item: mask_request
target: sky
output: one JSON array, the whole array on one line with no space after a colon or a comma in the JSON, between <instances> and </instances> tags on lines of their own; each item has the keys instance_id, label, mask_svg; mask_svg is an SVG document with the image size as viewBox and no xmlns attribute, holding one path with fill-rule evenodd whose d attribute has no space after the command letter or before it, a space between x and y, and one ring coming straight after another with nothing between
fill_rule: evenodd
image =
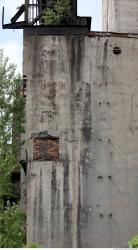
<instances>
[{"instance_id":1,"label":"sky","mask_svg":"<svg viewBox=\"0 0 138 250\"><path fill-rule=\"evenodd\" d=\"M20 30L2 30L1 24L2 10L3 5L5 8L5 23L9 23L10 22L10 18L16 13L16 8L21 5L25 1L23 0L0 0L0 49L2 48L4 51L4 55L9 57L10 61L11 62L17 65L17 71L21 73L22 73L22 64L23 42L22 31ZM78 15L81 16L91 16L92 18L92 30L97 31L101 31L102 29L102 0L78 0Z\"/></svg>"}]
</instances>

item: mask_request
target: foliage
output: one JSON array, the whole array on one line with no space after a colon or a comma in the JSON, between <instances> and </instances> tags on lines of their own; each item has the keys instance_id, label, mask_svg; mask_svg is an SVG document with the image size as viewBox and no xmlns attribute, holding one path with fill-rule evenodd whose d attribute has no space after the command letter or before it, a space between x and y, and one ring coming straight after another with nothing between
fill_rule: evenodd
<instances>
[{"instance_id":1,"label":"foliage","mask_svg":"<svg viewBox=\"0 0 138 250\"><path fill-rule=\"evenodd\" d=\"M22 247L25 242L25 227L24 229L25 221L25 217L18 205L9 205L6 209L5 206L4 199L10 200L14 195L12 190L11 179L11 174L13 170L19 168L19 164L17 158L20 149L21 143L17 143L16 138L19 135L24 132L22 124L24 123L24 101L20 94L21 78L19 75L16 75L16 69L15 65L9 63L8 58L5 58L1 49L0 52L0 247Z\"/></svg>"},{"instance_id":2,"label":"foliage","mask_svg":"<svg viewBox=\"0 0 138 250\"><path fill-rule=\"evenodd\" d=\"M15 75L16 68L14 64L9 64L8 58L4 58L3 52L4 51L0 50L0 197L7 196L8 198L11 194L11 189L10 178L12 170L18 167L17 156L18 152L21 145L16 143L15 136L23 132L24 130L22 125L24 121L24 100L19 94L21 82L21 77ZM2 203L2 198L1 201Z\"/></svg>"},{"instance_id":3,"label":"foliage","mask_svg":"<svg viewBox=\"0 0 138 250\"><path fill-rule=\"evenodd\" d=\"M40 248L40 245L39 244L34 242L35 243L28 243L26 246L26 248Z\"/></svg>"},{"instance_id":4,"label":"foliage","mask_svg":"<svg viewBox=\"0 0 138 250\"><path fill-rule=\"evenodd\" d=\"M19 206L20 205L11 205L13 206L8 206L4 212L0 214L0 247L3 248L8 248L13 247L11 248L23 247L26 241L25 223L26 218L25 217L24 213L21 210Z\"/></svg>"},{"instance_id":5,"label":"foliage","mask_svg":"<svg viewBox=\"0 0 138 250\"><path fill-rule=\"evenodd\" d=\"M43 20L45 24L50 25L58 25L62 23L66 20L66 18L70 16L71 12L71 1L69 0L55 0L54 6L51 10L51 8L49 8L44 11Z\"/></svg>"},{"instance_id":6,"label":"foliage","mask_svg":"<svg viewBox=\"0 0 138 250\"><path fill-rule=\"evenodd\" d=\"M138 248L138 235L137 235L133 237L128 243L130 248Z\"/></svg>"}]
</instances>

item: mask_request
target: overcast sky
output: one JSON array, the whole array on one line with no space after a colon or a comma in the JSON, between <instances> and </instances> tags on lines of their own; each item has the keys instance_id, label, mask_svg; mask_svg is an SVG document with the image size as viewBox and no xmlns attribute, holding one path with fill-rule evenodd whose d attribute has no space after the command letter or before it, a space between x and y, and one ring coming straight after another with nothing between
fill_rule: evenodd
<instances>
[{"instance_id":1,"label":"overcast sky","mask_svg":"<svg viewBox=\"0 0 138 250\"><path fill-rule=\"evenodd\" d=\"M4 54L9 57L11 62L17 64L18 69L21 73L22 67L22 31L18 30L4 30L0 29L0 48L4 48ZM102 0L78 0L78 15L83 16L92 16L92 30L99 31L103 30L102 29ZM25 1L23 0L0 0L0 14L1 12L2 6L5 6L5 22L9 22L10 18L16 13L16 8L21 5ZM1 18L1 13L0 15L0 20Z\"/></svg>"}]
</instances>

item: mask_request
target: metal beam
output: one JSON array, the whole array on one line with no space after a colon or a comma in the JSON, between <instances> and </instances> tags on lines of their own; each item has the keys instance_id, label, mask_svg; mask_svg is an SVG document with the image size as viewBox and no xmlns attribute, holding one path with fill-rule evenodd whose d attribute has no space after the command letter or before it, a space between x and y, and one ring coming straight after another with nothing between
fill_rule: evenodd
<instances>
[{"instance_id":1,"label":"metal beam","mask_svg":"<svg viewBox=\"0 0 138 250\"><path fill-rule=\"evenodd\" d=\"M2 28L4 24L4 6L2 9Z\"/></svg>"},{"instance_id":2,"label":"metal beam","mask_svg":"<svg viewBox=\"0 0 138 250\"><path fill-rule=\"evenodd\" d=\"M23 13L25 10L25 5L23 5L25 4L21 5L20 9L18 11L11 20L11 23L15 23Z\"/></svg>"},{"instance_id":3,"label":"metal beam","mask_svg":"<svg viewBox=\"0 0 138 250\"><path fill-rule=\"evenodd\" d=\"M6 24L3 24L3 29L22 29L27 26L27 23L24 21L20 22Z\"/></svg>"},{"instance_id":4,"label":"metal beam","mask_svg":"<svg viewBox=\"0 0 138 250\"><path fill-rule=\"evenodd\" d=\"M24 34L33 35L68 35L73 34L71 35L87 34L89 32L89 28L86 26L50 26L52 27L48 26L38 26L28 27L30 26L26 27L28 26L24 27Z\"/></svg>"},{"instance_id":5,"label":"metal beam","mask_svg":"<svg viewBox=\"0 0 138 250\"><path fill-rule=\"evenodd\" d=\"M28 22L28 18L29 8L29 0L25 0L25 21Z\"/></svg>"},{"instance_id":6,"label":"metal beam","mask_svg":"<svg viewBox=\"0 0 138 250\"><path fill-rule=\"evenodd\" d=\"M73 17L77 17L77 0L72 0L72 13Z\"/></svg>"}]
</instances>

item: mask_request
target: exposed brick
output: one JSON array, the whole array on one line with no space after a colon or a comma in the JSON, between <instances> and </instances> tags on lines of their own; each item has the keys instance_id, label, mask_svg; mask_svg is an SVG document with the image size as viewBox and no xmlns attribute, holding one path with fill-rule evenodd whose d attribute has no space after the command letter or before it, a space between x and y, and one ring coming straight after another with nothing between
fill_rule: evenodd
<instances>
[{"instance_id":1,"label":"exposed brick","mask_svg":"<svg viewBox=\"0 0 138 250\"><path fill-rule=\"evenodd\" d=\"M55 138L51 139L45 138L38 138L33 140L33 159L36 160L40 160L45 161L49 160L54 161L58 159L59 159L59 139Z\"/></svg>"}]
</instances>

